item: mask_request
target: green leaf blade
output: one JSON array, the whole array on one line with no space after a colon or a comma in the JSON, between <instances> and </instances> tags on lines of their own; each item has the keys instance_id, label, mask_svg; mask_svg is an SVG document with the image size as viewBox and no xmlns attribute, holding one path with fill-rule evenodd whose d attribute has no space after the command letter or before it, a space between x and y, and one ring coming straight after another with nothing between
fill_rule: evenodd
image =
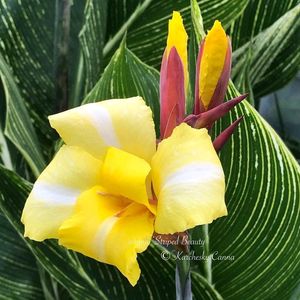
<instances>
[{"instance_id":1,"label":"green leaf blade","mask_svg":"<svg viewBox=\"0 0 300 300\"><path fill-rule=\"evenodd\" d=\"M300 169L298 164L281 140L274 131L247 102L239 105L229 116L217 123L216 130L218 132L239 116L244 114L244 120L232 138L230 142L221 152L221 158L227 180L226 198L228 203L229 216L216 221L210 227L211 253L217 251L220 256L233 256L234 260L213 261L213 280L217 288L225 299L239 299L243 297L250 299L280 297L285 300L292 292L299 282L297 275L300 271L299 255L300 251L299 237L300 233L299 228L300 221L299 217ZM237 94L232 90L231 97Z\"/></svg>"},{"instance_id":2,"label":"green leaf blade","mask_svg":"<svg viewBox=\"0 0 300 300\"><path fill-rule=\"evenodd\" d=\"M41 152L37 137L23 100L6 64L2 56L0 56L0 73L6 96L6 111L5 134L15 145L19 150L27 161L33 172L36 176L45 168L45 162Z\"/></svg>"}]
</instances>

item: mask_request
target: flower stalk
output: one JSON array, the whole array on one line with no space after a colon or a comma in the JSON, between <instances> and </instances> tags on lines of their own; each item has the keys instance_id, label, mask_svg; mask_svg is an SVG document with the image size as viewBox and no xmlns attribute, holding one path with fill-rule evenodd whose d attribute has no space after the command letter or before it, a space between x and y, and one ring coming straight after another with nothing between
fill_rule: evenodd
<instances>
[{"instance_id":1,"label":"flower stalk","mask_svg":"<svg viewBox=\"0 0 300 300\"><path fill-rule=\"evenodd\" d=\"M179 259L177 260L176 261L176 273L175 277L176 285L176 300L192 300L191 278L190 271L190 260L183 260Z\"/></svg>"},{"instance_id":2,"label":"flower stalk","mask_svg":"<svg viewBox=\"0 0 300 300\"><path fill-rule=\"evenodd\" d=\"M176 271L175 275L176 291L176 300L192 300L192 293L191 276L190 271L191 267L190 260L188 259L176 259ZM183 243L179 243L175 248L176 251L188 255L190 254L190 248L187 242Z\"/></svg>"}]
</instances>

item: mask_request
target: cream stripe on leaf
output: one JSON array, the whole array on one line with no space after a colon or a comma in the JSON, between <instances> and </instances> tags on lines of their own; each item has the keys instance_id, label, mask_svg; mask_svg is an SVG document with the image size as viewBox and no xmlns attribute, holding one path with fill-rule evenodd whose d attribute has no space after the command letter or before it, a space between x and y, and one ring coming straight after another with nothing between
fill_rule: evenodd
<instances>
[{"instance_id":1,"label":"cream stripe on leaf","mask_svg":"<svg viewBox=\"0 0 300 300\"><path fill-rule=\"evenodd\" d=\"M155 221L155 231L164 234L179 232L192 228L197 225L211 223L214 219L228 214L224 200L225 186L224 176L221 164L206 129L197 130L190 127L186 124L182 124L174 129L173 133L170 138L166 139L159 144L157 152L154 156L152 162L152 174L154 190L158 199L156 220Z\"/></svg>"},{"instance_id":2,"label":"cream stripe on leaf","mask_svg":"<svg viewBox=\"0 0 300 300\"><path fill-rule=\"evenodd\" d=\"M140 275L140 270L136 259L138 253L143 252L149 246L152 236L154 230L153 226L154 216L145 206L131 202L124 198L102 193L103 187L96 186L81 195L76 204L74 212L62 225L59 231L59 243L68 248L76 251L102 262L114 265L126 276L131 284L135 285Z\"/></svg>"},{"instance_id":3,"label":"cream stripe on leaf","mask_svg":"<svg viewBox=\"0 0 300 300\"><path fill-rule=\"evenodd\" d=\"M126 99L113 99L84 105L49 117L51 126L58 132L66 144L79 146L94 156L100 158L105 154L107 147L112 146L123 150L140 157L149 162L155 151L155 143L156 139L151 109L146 105L141 97L135 97Z\"/></svg>"},{"instance_id":4,"label":"cream stripe on leaf","mask_svg":"<svg viewBox=\"0 0 300 300\"><path fill-rule=\"evenodd\" d=\"M63 146L58 152L54 158L38 178L26 202L22 216L22 221L25 226L25 231L24 235L34 240L40 241L49 238L58 238L58 229L64 220L70 216L77 198L83 191L99 183L100 179L100 174L101 162L86 152L79 148L67 146Z\"/></svg>"}]
</instances>

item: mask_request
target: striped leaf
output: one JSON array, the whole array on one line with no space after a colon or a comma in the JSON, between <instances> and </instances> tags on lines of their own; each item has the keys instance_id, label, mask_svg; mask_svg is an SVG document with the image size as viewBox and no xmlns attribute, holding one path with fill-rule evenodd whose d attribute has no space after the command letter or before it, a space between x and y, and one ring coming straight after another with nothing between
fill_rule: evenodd
<instances>
[{"instance_id":1,"label":"striped leaf","mask_svg":"<svg viewBox=\"0 0 300 300\"><path fill-rule=\"evenodd\" d=\"M300 4L296 5L297 1L293 0L287 1L270 1L272 5L265 5L263 0L251 1L251 2L240 19L235 22L231 33L233 41L235 47L240 46L234 52L233 58L234 62L233 74L233 78L238 88L249 85L253 87L254 93L256 97L260 97L280 88L293 78L299 69L300 63L300 46L299 42L300 36ZM253 24L248 20L254 19Z\"/></svg>"},{"instance_id":2,"label":"striped leaf","mask_svg":"<svg viewBox=\"0 0 300 300\"><path fill-rule=\"evenodd\" d=\"M279 19L287 12L296 6L300 2L297 0L288 0L284 1L278 0L252 0L248 2L248 3L242 14L233 22L230 28L230 36L232 36L232 46L234 50L237 49L245 44L261 32L269 27Z\"/></svg>"},{"instance_id":3,"label":"striped leaf","mask_svg":"<svg viewBox=\"0 0 300 300\"><path fill-rule=\"evenodd\" d=\"M183 0L175 1L153 1L149 0L139 1L117 1L115 0L110 2L109 15L110 24L109 29L109 36L113 36L118 33L123 31L123 35L128 27L128 47L143 61L148 64L157 68L160 66L161 58L166 43L167 31L167 23L171 16L173 10L180 11L183 17L187 31L191 29L190 1ZM240 15L247 4L249 0L215 0L205 1L199 1L205 26L208 28L212 25L215 19L220 19L227 28L232 21ZM106 52L109 52L113 45L109 43L109 47L105 47ZM123 23L128 26L122 27Z\"/></svg>"},{"instance_id":4,"label":"striped leaf","mask_svg":"<svg viewBox=\"0 0 300 300\"><path fill-rule=\"evenodd\" d=\"M42 171L45 166L44 159L42 155L35 131L33 127L28 113L23 100L16 85L9 69L2 56L0 54L0 74L5 92L6 102L5 134L18 149L22 154L31 168L34 174L37 175Z\"/></svg>"},{"instance_id":5,"label":"striped leaf","mask_svg":"<svg viewBox=\"0 0 300 300\"><path fill-rule=\"evenodd\" d=\"M50 149L54 136L48 125L47 116L58 111L62 97L62 91L66 94L70 106L79 105L82 100L82 94L92 88L101 73L102 51L104 40L107 8L106 1L45 1L35 0L30 3L14 0L8 2L4 0L0 2L0 11L2 18L0 24L0 33L1 37L0 52L11 69L13 78L28 109L30 116L34 121L34 125L46 151ZM64 26L63 17L70 12L70 28L62 38L61 34ZM59 84L58 80L64 80L63 87ZM63 53L65 44L68 49L67 53Z\"/></svg>"},{"instance_id":6,"label":"striped leaf","mask_svg":"<svg viewBox=\"0 0 300 300\"><path fill-rule=\"evenodd\" d=\"M229 212L228 217L220 219L209 226L210 246L210 253L218 252L217 256L233 256L234 260L212 260L212 273L213 283L220 294L226 299L288 299L299 282L300 264L300 217L299 213L300 209L300 168L298 164L274 130L263 120L255 109L246 102L240 104L229 116L222 119L215 127L215 134L217 134L239 116L244 115L244 120L239 126L233 137L221 152L221 159L227 180L226 198ZM238 94L232 85L228 96L233 97Z\"/></svg>"},{"instance_id":7,"label":"striped leaf","mask_svg":"<svg viewBox=\"0 0 300 300\"><path fill-rule=\"evenodd\" d=\"M83 64L82 69L77 70L78 76L82 76L84 81L82 84L84 89L83 94L86 95L94 86L100 77L103 66L102 55L103 57L103 49L105 41L107 21L107 0L98 1L95 0L91 1L87 1L85 8L84 15L83 25L79 33L80 47L83 56L82 61L78 65ZM81 82L77 82L77 88L79 88ZM82 75L83 70L86 74Z\"/></svg>"},{"instance_id":8,"label":"striped leaf","mask_svg":"<svg viewBox=\"0 0 300 300\"><path fill-rule=\"evenodd\" d=\"M35 259L29 250L11 225L4 216L0 213L0 239L1 243L0 250L0 299L19 299L34 300L43 298L43 293L37 268ZM22 271L19 271L21 267Z\"/></svg>"},{"instance_id":9,"label":"striped leaf","mask_svg":"<svg viewBox=\"0 0 300 300\"><path fill-rule=\"evenodd\" d=\"M45 132L46 116L53 111L54 103L54 82L53 78L54 72L53 64L54 18L55 1L43 1L41 5L38 0L31 2L32 8L28 5L25 7L15 0L9 1L0 1L0 11L2 18L0 25L0 34L1 38L0 51L3 57L11 69L13 78L18 87L22 97L29 108L30 117L35 119L35 126L41 136L49 133L49 129Z\"/></svg>"}]
</instances>

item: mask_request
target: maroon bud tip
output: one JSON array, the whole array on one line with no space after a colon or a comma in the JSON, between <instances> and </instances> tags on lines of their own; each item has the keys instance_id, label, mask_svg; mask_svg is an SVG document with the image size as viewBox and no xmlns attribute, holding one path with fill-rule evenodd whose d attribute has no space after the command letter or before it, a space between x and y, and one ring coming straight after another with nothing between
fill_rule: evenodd
<instances>
[{"instance_id":1,"label":"maroon bud tip","mask_svg":"<svg viewBox=\"0 0 300 300\"><path fill-rule=\"evenodd\" d=\"M213 142L213 145L216 151L218 152L225 144L233 133L235 129L241 121L243 118L243 116L241 116L234 122L222 132L219 134Z\"/></svg>"},{"instance_id":2,"label":"maroon bud tip","mask_svg":"<svg viewBox=\"0 0 300 300\"><path fill-rule=\"evenodd\" d=\"M189 124L194 127L197 128L206 128L210 129L215 121L219 119L229 112L232 108L238 104L248 96L248 94L244 94L237 97L228 101L229 102L222 103L212 109L195 116L195 114L193 120L193 125Z\"/></svg>"}]
</instances>

